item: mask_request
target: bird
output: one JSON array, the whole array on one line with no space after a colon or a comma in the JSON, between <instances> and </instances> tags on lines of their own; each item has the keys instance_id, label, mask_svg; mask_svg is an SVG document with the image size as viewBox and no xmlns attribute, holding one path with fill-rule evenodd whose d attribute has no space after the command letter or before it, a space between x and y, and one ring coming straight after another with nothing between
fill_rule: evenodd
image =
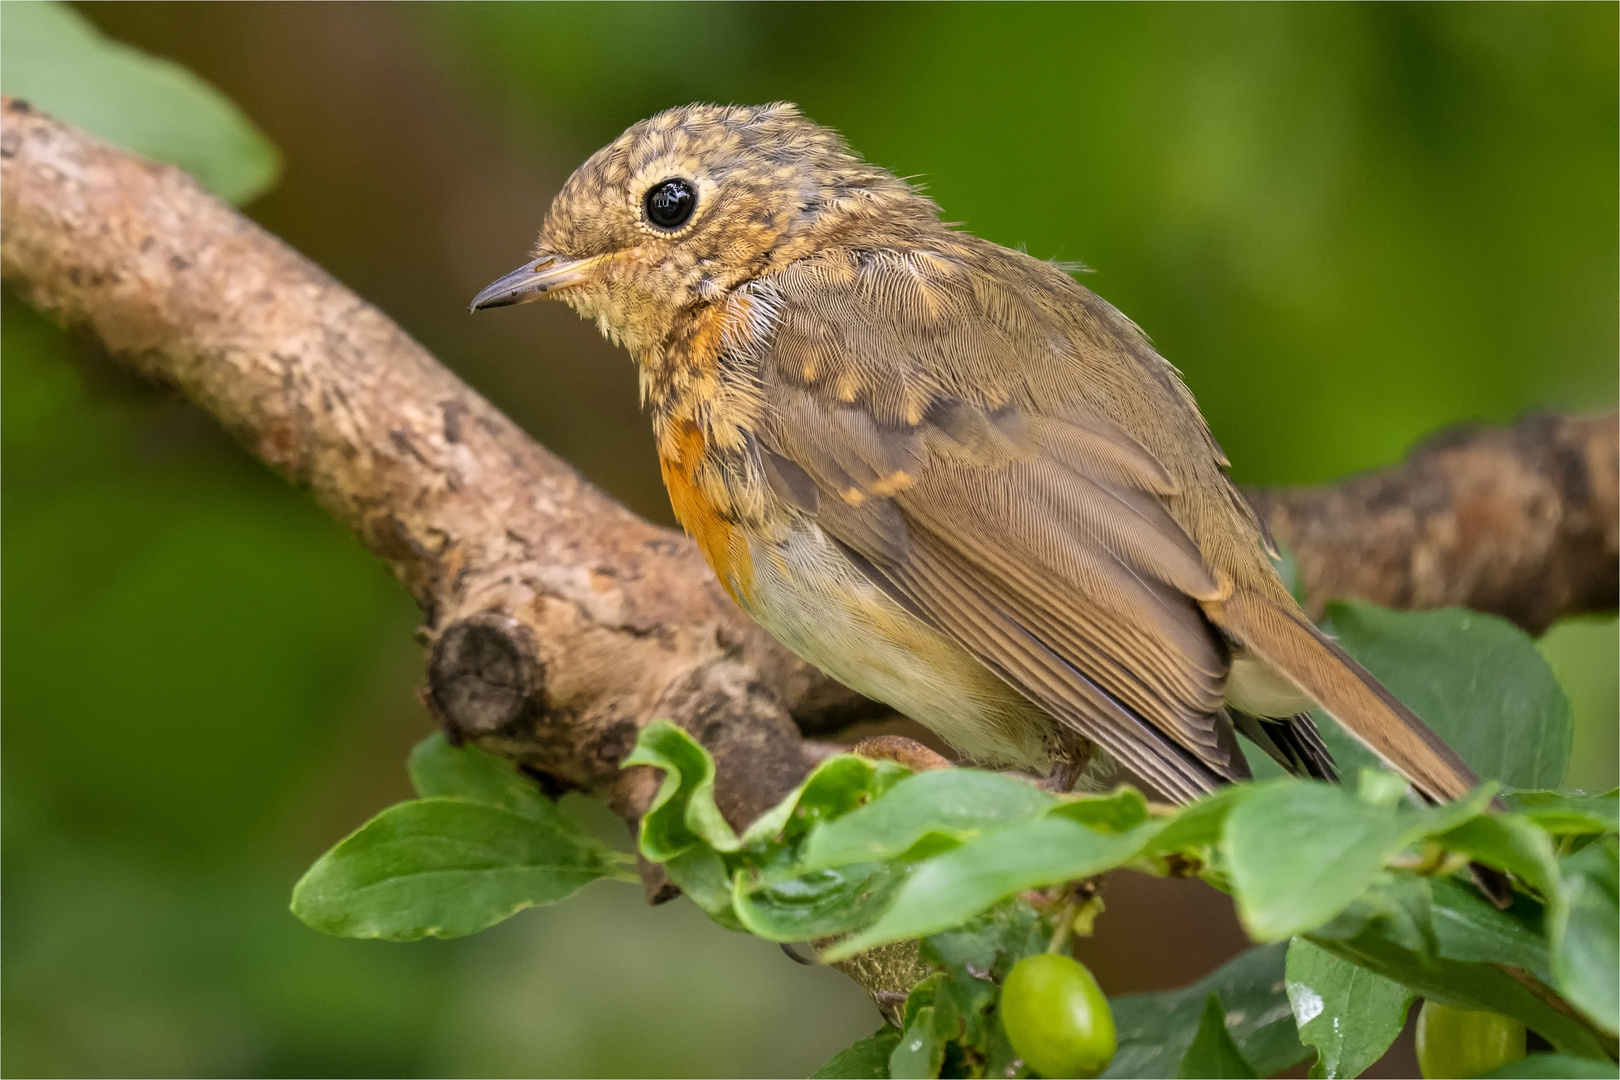
<instances>
[{"instance_id":1,"label":"bird","mask_svg":"<svg viewBox=\"0 0 1620 1080\"><path fill-rule=\"evenodd\" d=\"M1479 782L1460 756L1310 620L1277 574L1267 530L1225 472L1230 466L1180 375L1135 324L1058 265L977 237L943 220L939 206L911 183L857 156L840 134L780 101L762 106L684 105L637 123L578 167L548 207L530 260L476 295L472 311L557 297L633 356L673 511L731 597L782 644L838 681L925 725L973 764L1031 772L1064 791L1095 766L1124 766L1165 799L1182 804L1252 774L1239 733L1293 774L1334 781L1337 768L1310 715L1320 707L1432 803L1461 797Z\"/></svg>"}]
</instances>

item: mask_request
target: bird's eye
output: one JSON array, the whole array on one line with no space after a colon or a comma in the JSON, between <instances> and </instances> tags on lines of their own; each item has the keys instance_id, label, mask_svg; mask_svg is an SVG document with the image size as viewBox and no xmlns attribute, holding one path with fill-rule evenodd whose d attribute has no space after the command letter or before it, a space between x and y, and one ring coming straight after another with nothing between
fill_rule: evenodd
<instances>
[{"instance_id":1,"label":"bird's eye","mask_svg":"<svg viewBox=\"0 0 1620 1080\"><path fill-rule=\"evenodd\" d=\"M678 229L690 219L695 209L697 196L694 186L685 179L675 178L662 181L649 189L644 199L645 214L649 222L659 228L669 230Z\"/></svg>"}]
</instances>

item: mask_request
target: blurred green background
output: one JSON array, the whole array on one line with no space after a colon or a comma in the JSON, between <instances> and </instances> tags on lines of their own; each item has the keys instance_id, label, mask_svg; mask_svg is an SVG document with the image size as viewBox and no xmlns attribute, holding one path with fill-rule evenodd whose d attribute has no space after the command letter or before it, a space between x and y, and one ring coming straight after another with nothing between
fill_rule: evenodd
<instances>
[{"instance_id":1,"label":"blurred green background","mask_svg":"<svg viewBox=\"0 0 1620 1080\"><path fill-rule=\"evenodd\" d=\"M1617 394L1617 5L447 5L90 3L76 8L110 36L179 62L227 93L280 150L284 173L246 212L380 306L536 436L645 516L670 520L629 363L559 305L467 317L471 294L522 260L551 195L578 162L639 117L687 101L794 100L872 159L924 182L950 218L995 241L1095 267L1087 283L1133 317L1185 373L1244 483L1311 483L1396 460L1416 439L1457 420L1507 421L1527 408L1610 409ZM2 1072L9 1075L802 1075L878 1023L875 1012L841 976L794 966L771 946L717 929L684 902L648 910L634 889L603 883L558 908L526 913L475 939L405 945L323 939L286 913L290 885L314 857L377 809L406 795L404 753L430 726L413 693L422 673L411 602L356 542L184 404L123 374L91 345L51 327L8 293L0 320L4 678ZM1110 993L1188 982L1241 944L1229 915L1190 885L1117 881L1090 958ZM1616 780L1617 627L1610 617L1561 623L1542 644L1577 708L1574 786L1607 787ZM575 808L624 842L590 805ZM0 5L0 42L16 10Z\"/></svg>"}]
</instances>

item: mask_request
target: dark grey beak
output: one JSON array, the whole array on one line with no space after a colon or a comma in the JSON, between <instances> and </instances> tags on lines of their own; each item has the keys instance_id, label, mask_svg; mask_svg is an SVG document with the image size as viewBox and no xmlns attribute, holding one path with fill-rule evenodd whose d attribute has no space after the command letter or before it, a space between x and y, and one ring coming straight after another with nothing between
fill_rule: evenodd
<instances>
[{"instance_id":1,"label":"dark grey beak","mask_svg":"<svg viewBox=\"0 0 1620 1080\"><path fill-rule=\"evenodd\" d=\"M542 298L546 293L581 283L588 278L590 269L599 258L569 259L554 255L545 255L534 260L495 281L475 296L468 310L473 311L525 303Z\"/></svg>"}]
</instances>

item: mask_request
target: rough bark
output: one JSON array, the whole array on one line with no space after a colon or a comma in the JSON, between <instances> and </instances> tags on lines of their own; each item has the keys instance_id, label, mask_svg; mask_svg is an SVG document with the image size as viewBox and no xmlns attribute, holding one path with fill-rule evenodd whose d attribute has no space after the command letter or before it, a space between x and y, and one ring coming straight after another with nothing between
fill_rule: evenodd
<instances>
[{"instance_id":1,"label":"rough bark","mask_svg":"<svg viewBox=\"0 0 1620 1080\"><path fill-rule=\"evenodd\" d=\"M1328 487L1248 491L1249 497L1272 530L1293 552L1313 607L1337 597L1357 597L1402 610L1457 606L1498 614L1537 634L1566 614L1615 610L1620 586L1620 426L1614 413L1598 416L1529 415L1511 428L1464 426L1446 431L1419 445L1401 466L1365 474Z\"/></svg>"},{"instance_id":2,"label":"rough bark","mask_svg":"<svg viewBox=\"0 0 1620 1080\"><path fill-rule=\"evenodd\" d=\"M657 786L650 769L619 770L641 724L654 717L672 718L695 733L717 756L722 810L742 824L783 795L806 772L805 755L790 713L799 704L821 714L856 715L875 707L820 676L760 632L718 587L689 540L635 517L529 438L375 308L174 169L140 161L14 102L5 103L0 139L3 276L30 302L62 322L88 330L115 357L210 412L266 464L310 492L387 563L426 613L422 638L430 653L426 701L452 737L472 740L562 784L601 794L620 815L634 821Z\"/></svg>"},{"instance_id":3,"label":"rough bark","mask_svg":"<svg viewBox=\"0 0 1620 1080\"><path fill-rule=\"evenodd\" d=\"M424 610L429 682L423 696L448 732L518 761L550 785L588 789L634 823L656 787L648 769L619 770L640 725L658 716L683 724L716 755L720 808L739 826L784 794L824 752L800 741L885 711L806 667L763 634L724 596L689 540L636 518L534 442L374 308L174 169L143 162L9 100L0 111L0 266L9 285L59 321L87 330L114 356L211 413L267 464L312 494L388 564ZM1312 597L1359 596L1400 608L1463 604L1501 613L1536 631L1560 615L1616 607L1616 418L1533 418L1512 429L1461 429L1425 445L1409 463L1329 488L1250 492L1274 531L1294 550ZM649 897L668 895L656 873L648 872Z\"/></svg>"}]
</instances>

